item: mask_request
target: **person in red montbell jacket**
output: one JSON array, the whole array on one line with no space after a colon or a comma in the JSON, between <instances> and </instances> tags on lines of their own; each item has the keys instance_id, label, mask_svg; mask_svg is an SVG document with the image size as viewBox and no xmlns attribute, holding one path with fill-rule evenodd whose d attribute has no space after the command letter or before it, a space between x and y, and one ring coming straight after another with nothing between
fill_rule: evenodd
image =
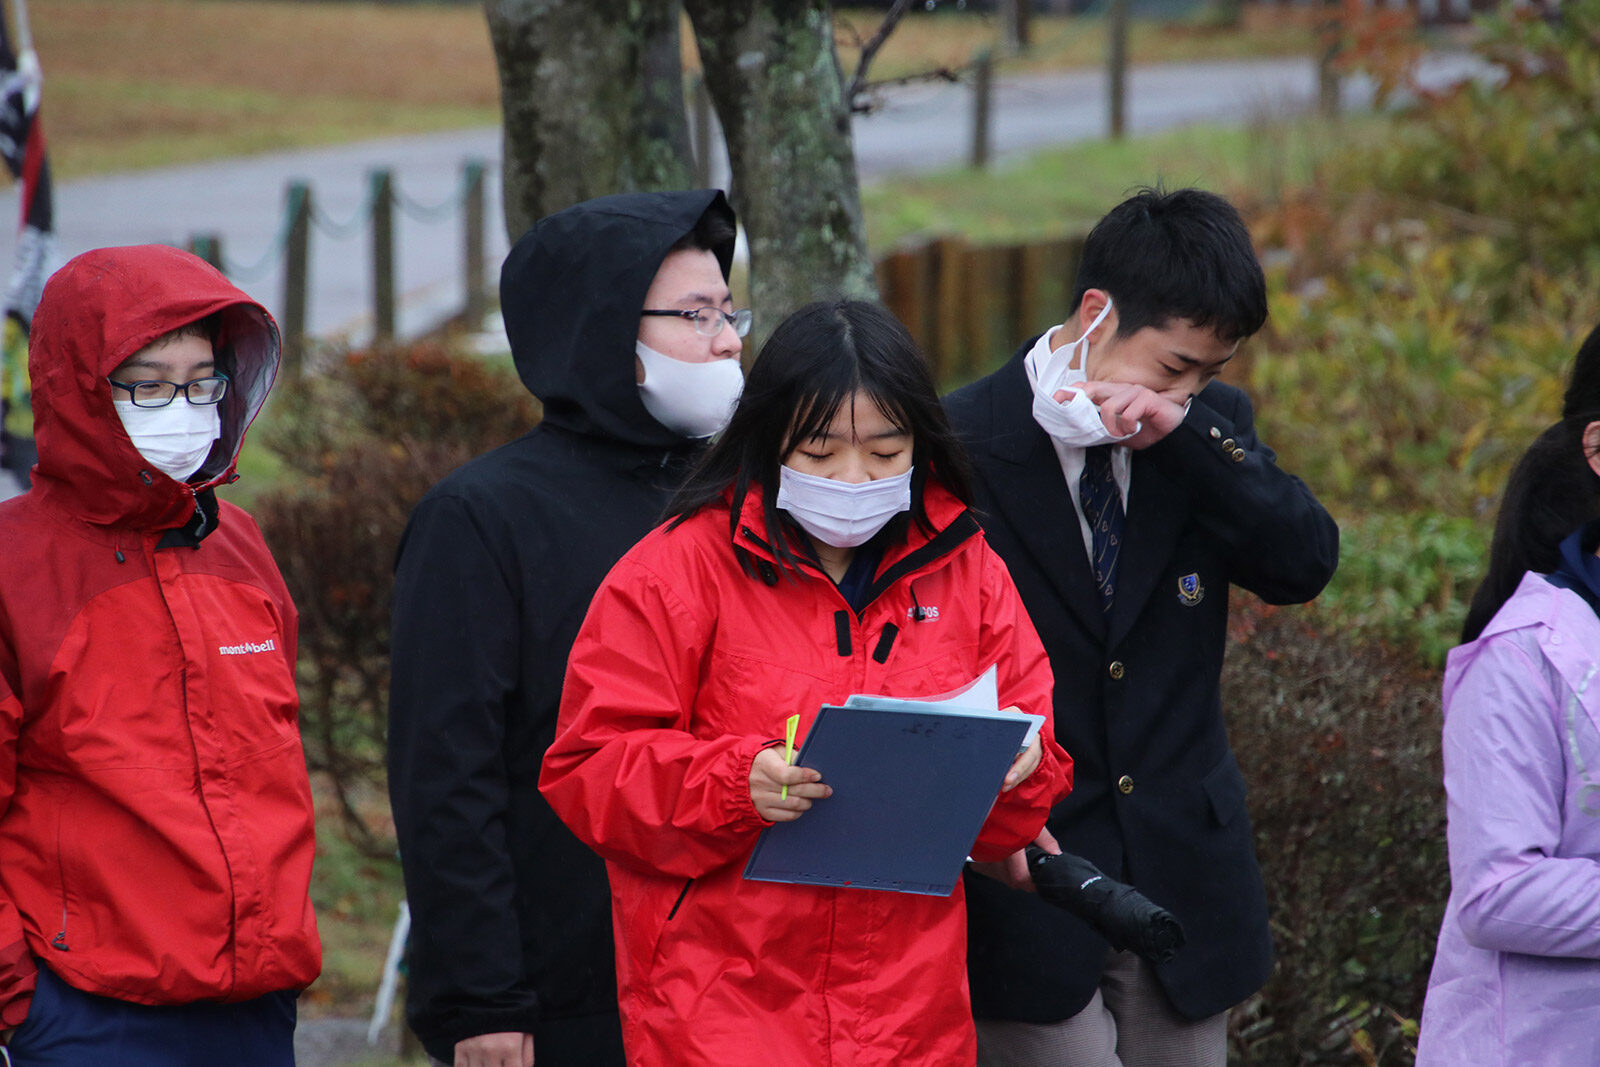
<instances>
[{"instance_id":1,"label":"person in red montbell jacket","mask_svg":"<svg viewBox=\"0 0 1600 1067\"><path fill-rule=\"evenodd\" d=\"M202 260L170 247L96 249L74 258L49 279L34 319L29 353L39 456L30 492L0 504L0 1023L14 1067L115 1064L125 1067L275 1067L292 1064L297 994L319 974L321 949L308 892L314 849L312 800L297 722L295 608L257 527L243 510L216 500L214 488L231 481L244 433L264 401L279 366L279 332L267 312Z\"/></svg>"},{"instance_id":2,"label":"person in red montbell jacket","mask_svg":"<svg viewBox=\"0 0 1600 1067\"><path fill-rule=\"evenodd\" d=\"M978 861L998 861L1032 841L1070 785L1071 762L1050 728L1052 671L1011 580L969 511L966 465L940 407L926 363L900 322L877 304L842 300L803 307L778 326L755 362L731 420L669 506L670 519L623 556L601 585L570 653L556 737L544 760L539 787L561 819L608 862L624 1042L631 1067L709 1067L759 1063L771 1067L957 1067L975 1062L976 1042L965 977L965 912L961 885L945 896L838 885L796 885L746 879L743 872L764 827L816 817L813 806L839 802L823 773L784 761L786 717L797 715L803 737L823 706L859 693L918 699L952 691L994 666L999 703L1045 717L1044 729L1005 773L969 853Z\"/></svg>"}]
</instances>

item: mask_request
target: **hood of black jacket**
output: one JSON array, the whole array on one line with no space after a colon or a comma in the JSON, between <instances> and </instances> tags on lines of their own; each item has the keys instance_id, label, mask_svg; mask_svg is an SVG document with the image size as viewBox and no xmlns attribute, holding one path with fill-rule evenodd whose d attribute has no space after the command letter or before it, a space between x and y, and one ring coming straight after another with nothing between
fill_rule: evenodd
<instances>
[{"instance_id":1,"label":"hood of black jacket","mask_svg":"<svg viewBox=\"0 0 1600 1067\"><path fill-rule=\"evenodd\" d=\"M731 226L735 217L721 190L627 193L589 200L543 218L515 243L502 269L500 288L502 311L515 365L523 383L543 403L545 423L583 434L651 448L677 448L690 440L660 424L644 407L636 382L635 347L644 297L668 251L709 211L724 214ZM732 240L714 250L726 279L734 256Z\"/></svg>"}]
</instances>

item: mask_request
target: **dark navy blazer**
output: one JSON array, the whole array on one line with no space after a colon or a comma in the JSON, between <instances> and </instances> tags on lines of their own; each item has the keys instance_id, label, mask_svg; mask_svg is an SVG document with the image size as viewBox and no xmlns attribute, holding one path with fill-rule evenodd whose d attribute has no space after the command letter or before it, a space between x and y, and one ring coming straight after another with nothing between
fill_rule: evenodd
<instances>
[{"instance_id":1,"label":"dark navy blazer","mask_svg":"<svg viewBox=\"0 0 1600 1067\"><path fill-rule=\"evenodd\" d=\"M1078 519L1054 448L1031 416L1032 396L1022 363L1031 340L1002 369L946 397L946 407L977 469L977 509L988 539L1007 564L1049 655L1055 675L1054 714L1058 739L1075 760L1075 789L1054 811L1048 825L1062 846L1132 884L1180 918L1189 942L1175 960L1156 971L1176 1010L1195 1020L1226 1010L1261 987L1273 963L1265 897L1245 802L1246 786L1227 739L1219 693L1231 583L1274 604L1303 602L1319 594L1337 566L1338 527L1301 481L1277 467L1274 455L1254 434L1250 402L1239 389L1214 381L1195 398L1182 425L1159 443L1134 454L1116 600L1108 617L1101 609ZM1050 1023L1080 1012L1096 990L1108 945L1084 923L1030 895L968 873L969 969L976 1016Z\"/></svg>"}]
</instances>

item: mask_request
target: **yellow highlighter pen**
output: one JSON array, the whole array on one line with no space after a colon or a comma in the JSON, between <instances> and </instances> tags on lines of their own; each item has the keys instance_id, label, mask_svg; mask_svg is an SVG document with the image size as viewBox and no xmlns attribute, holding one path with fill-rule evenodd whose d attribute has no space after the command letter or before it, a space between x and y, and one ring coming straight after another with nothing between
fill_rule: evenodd
<instances>
[{"instance_id":1,"label":"yellow highlighter pen","mask_svg":"<svg viewBox=\"0 0 1600 1067\"><path fill-rule=\"evenodd\" d=\"M789 717L786 722L785 753L784 751L785 764L792 763L795 738L800 717L798 713ZM787 799L787 784L781 788L780 795L781 799Z\"/></svg>"}]
</instances>

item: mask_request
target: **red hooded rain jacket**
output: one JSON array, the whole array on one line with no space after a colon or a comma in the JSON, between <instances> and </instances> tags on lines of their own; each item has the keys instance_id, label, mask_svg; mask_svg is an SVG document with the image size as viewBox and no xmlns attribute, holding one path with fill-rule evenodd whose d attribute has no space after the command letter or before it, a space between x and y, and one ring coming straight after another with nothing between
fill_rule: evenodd
<instances>
[{"instance_id":1,"label":"red hooded rain jacket","mask_svg":"<svg viewBox=\"0 0 1600 1067\"><path fill-rule=\"evenodd\" d=\"M314 849L312 804L297 723L295 610L255 523L237 507L212 507L209 487L231 479L238 448L277 371L279 336L268 314L200 259L167 247L98 249L75 258L49 280L33 321L30 360L39 459L30 492L0 505L0 1025L12 1027L26 1018L38 959L79 990L145 1004L243 1000L311 983L320 970L320 947L307 891ZM117 417L107 375L130 355L168 331L216 314L218 364L232 379L221 413L222 437L189 485L177 482L146 464Z\"/></svg>"},{"instance_id":2,"label":"red hooded rain jacket","mask_svg":"<svg viewBox=\"0 0 1600 1067\"><path fill-rule=\"evenodd\" d=\"M570 657L557 736L545 759L540 788L572 831L606 858L613 896L620 998L630 1065L719 1065L760 1062L768 1067L955 1066L975 1060L975 1039L967 992L965 900L959 882L950 898L746 881L741 872L764 823L750 800L749 771L757 751L783 735L786 717L799 712L803 737L821 704L843 702L852 692L922 698L954 690L997 662L999 702L1049 717L1053 676L1037 637L1004 567L958 500L930 483L926 505L937 539L912 528L908 542L889 549L878 570L883 587L858 616L821 573L767 583L743 571L734 544L765 566L774 563L758 490L745 500L732 544L728 506L706 507L676 528L657 528L617 564L597 594ZM979 860L998 860L1033 840L1070 784L1071 762L1046 722L1044 758L1029 779L997 800L971 852Z\"/></svg>"}]
</instances>

